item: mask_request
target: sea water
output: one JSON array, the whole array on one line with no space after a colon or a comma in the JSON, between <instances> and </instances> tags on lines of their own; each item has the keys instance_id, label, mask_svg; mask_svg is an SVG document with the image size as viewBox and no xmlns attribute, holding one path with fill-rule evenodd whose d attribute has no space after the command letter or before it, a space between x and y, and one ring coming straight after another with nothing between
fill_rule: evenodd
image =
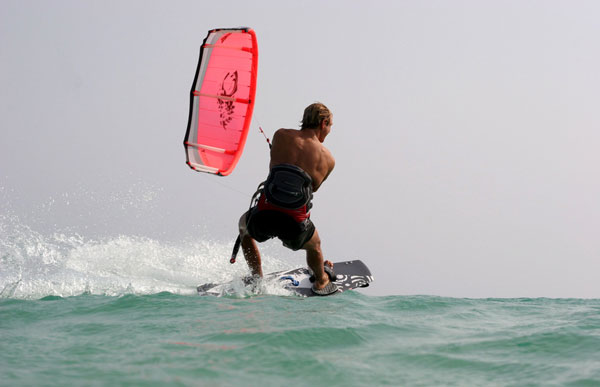
<instances>
[{"instance_id":1,"label":"sea water","mask_svg":"<svg viewBox=\"0 0 600 387\"><path fill-rule=\"evenodd\" d=\"M248 271L244 264L228 264L230 244L201 239L167 243L143 237L123 236L93 240L74 234L40 235L27 227L13 224L0 232L0 386L128 385L232 386L419 385L502 386L549 385L600 386L600 300L568 299L463 299L428 296L369 296L357 290L330 297L299 298L269 283L252 290L239 286L221 297L195 295L195 286L204 282L219 282L239 279ZM291 269L294 265L270 257L264 271Z\"/></svg>"}]
</instances>

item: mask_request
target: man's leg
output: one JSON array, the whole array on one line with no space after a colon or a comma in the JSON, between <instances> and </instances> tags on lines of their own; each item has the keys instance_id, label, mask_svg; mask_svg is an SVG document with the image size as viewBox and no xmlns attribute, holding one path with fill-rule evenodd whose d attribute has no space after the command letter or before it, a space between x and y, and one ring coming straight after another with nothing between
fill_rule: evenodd
<instances>
[{"instance_id":1,"label":"man's leg","mask_svg":"<svg viewBox=\"0 0 600 387\"><path fill-rule=\"evenodd\" d=\"M321 247L321 241L316 228L315 232L309 241L305 243L302 249L306 250L307 258L307 264L313 272L315 276L315 289L322 289L330 282L328 276L324 270L324 264L326 264L333 269L333 264L329 261L324 262Z\"/></svg>"},{"instance_id":2,"label":"man's leg","mask_svg":"<svg viewBox=\"0 0 600 387\"><path fill-rule=\"evenodd\" d=\"M248 234L247 227L247 222L246 218L248 215L248 213L244 213L240 219L239 224L239 232L241 237L241 241L242 251L249 267L251 271L252 275L257 275L261 277L263 276L260 252L259 253L258 247L255 240Z\"/></svg>"},{"instance_id":3,"label":"man's leg","mask_svg":"<svg viewBox=\"0 0 600 387\"><path fill-rule=\"evenodd\" d=\"M261 261L261 257L255 240L247 234L242 237L242 248L244 256L249 267L251 271L252 275L257 275L261 277L263 276Z\"/></svg>"}]
</instances>

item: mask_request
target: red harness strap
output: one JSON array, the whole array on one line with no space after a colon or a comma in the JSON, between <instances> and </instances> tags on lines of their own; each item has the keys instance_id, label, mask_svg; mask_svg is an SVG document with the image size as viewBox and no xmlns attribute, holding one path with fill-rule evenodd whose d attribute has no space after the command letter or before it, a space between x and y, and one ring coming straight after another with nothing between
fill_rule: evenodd
<instances>
[{"instance_id":1,"label":"red harness strap","mask_svg":"<svg viewBox=\"0 0 600 387\"><path fill-rule=\"evenodd\" d=\"M286 214L292 217L296 222L300 223L304 221L310 217L310 213L307 210L307 206L305 205L297 209L289 209L274 205L266 201L265 195L261 195L257 205L258 211L267 210L273 210L281 212Z\"/></svg>"}]
</instances>

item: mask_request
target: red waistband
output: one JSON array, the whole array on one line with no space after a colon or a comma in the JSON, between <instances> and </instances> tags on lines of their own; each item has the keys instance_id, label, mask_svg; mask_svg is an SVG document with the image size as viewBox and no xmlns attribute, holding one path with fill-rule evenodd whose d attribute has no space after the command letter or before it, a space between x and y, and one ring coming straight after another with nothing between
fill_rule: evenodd
<instances>
[{"instance_id":1,"label":"red waistband","mask_svg":"<svg viewBox=\"0 0 600 387\"><path fill-rule=\"evenodd\" d=\"M265 195L261 195L257 205L258 210L273 210L281 212L291 216L295 221L299 223L304 221L310 217L310 213L307 210L307 206L305 205L297 209L289 209L274 205L266 201Z\"/></svg>"}]
</instances>

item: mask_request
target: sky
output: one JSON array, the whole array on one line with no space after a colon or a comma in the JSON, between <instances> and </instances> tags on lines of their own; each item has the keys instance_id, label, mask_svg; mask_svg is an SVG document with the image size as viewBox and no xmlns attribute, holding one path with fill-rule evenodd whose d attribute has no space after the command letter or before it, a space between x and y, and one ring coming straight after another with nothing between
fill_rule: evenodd
<instances>
[{"instance_id":1,"label":"sky","mask_svg":"<svg viewBox=\"0 0 600 387\"><path fill-rule=\"evenodd\" d=\"M312 218L321 236L325 257L334 261L361 259L370 267L377 281L367 292L374 295L430 294L463 297L600 297L600 179L597 171L600 160L600 44L600 3L593 1L168 1L1 1L0 6L0 199L30 227L46 232L64 228L87 236L138 235L159 240L211 239L234 242L238 216L247 209L253 191L268 173L268 147L257 126L270 135L279 128L297 128L304 108L315 100L325 103L334 113L334 126L325 143L336 159L336 169L315 196ZM258 83L254 116L244 154L232 175L222 178L194 172L186 166L182 143L188 119L189 95L202 41L210 28L251 26L257 34L259 49ZM274 246L276 253L302 264L304 255Z\"/></svg>"}]
</instances>

